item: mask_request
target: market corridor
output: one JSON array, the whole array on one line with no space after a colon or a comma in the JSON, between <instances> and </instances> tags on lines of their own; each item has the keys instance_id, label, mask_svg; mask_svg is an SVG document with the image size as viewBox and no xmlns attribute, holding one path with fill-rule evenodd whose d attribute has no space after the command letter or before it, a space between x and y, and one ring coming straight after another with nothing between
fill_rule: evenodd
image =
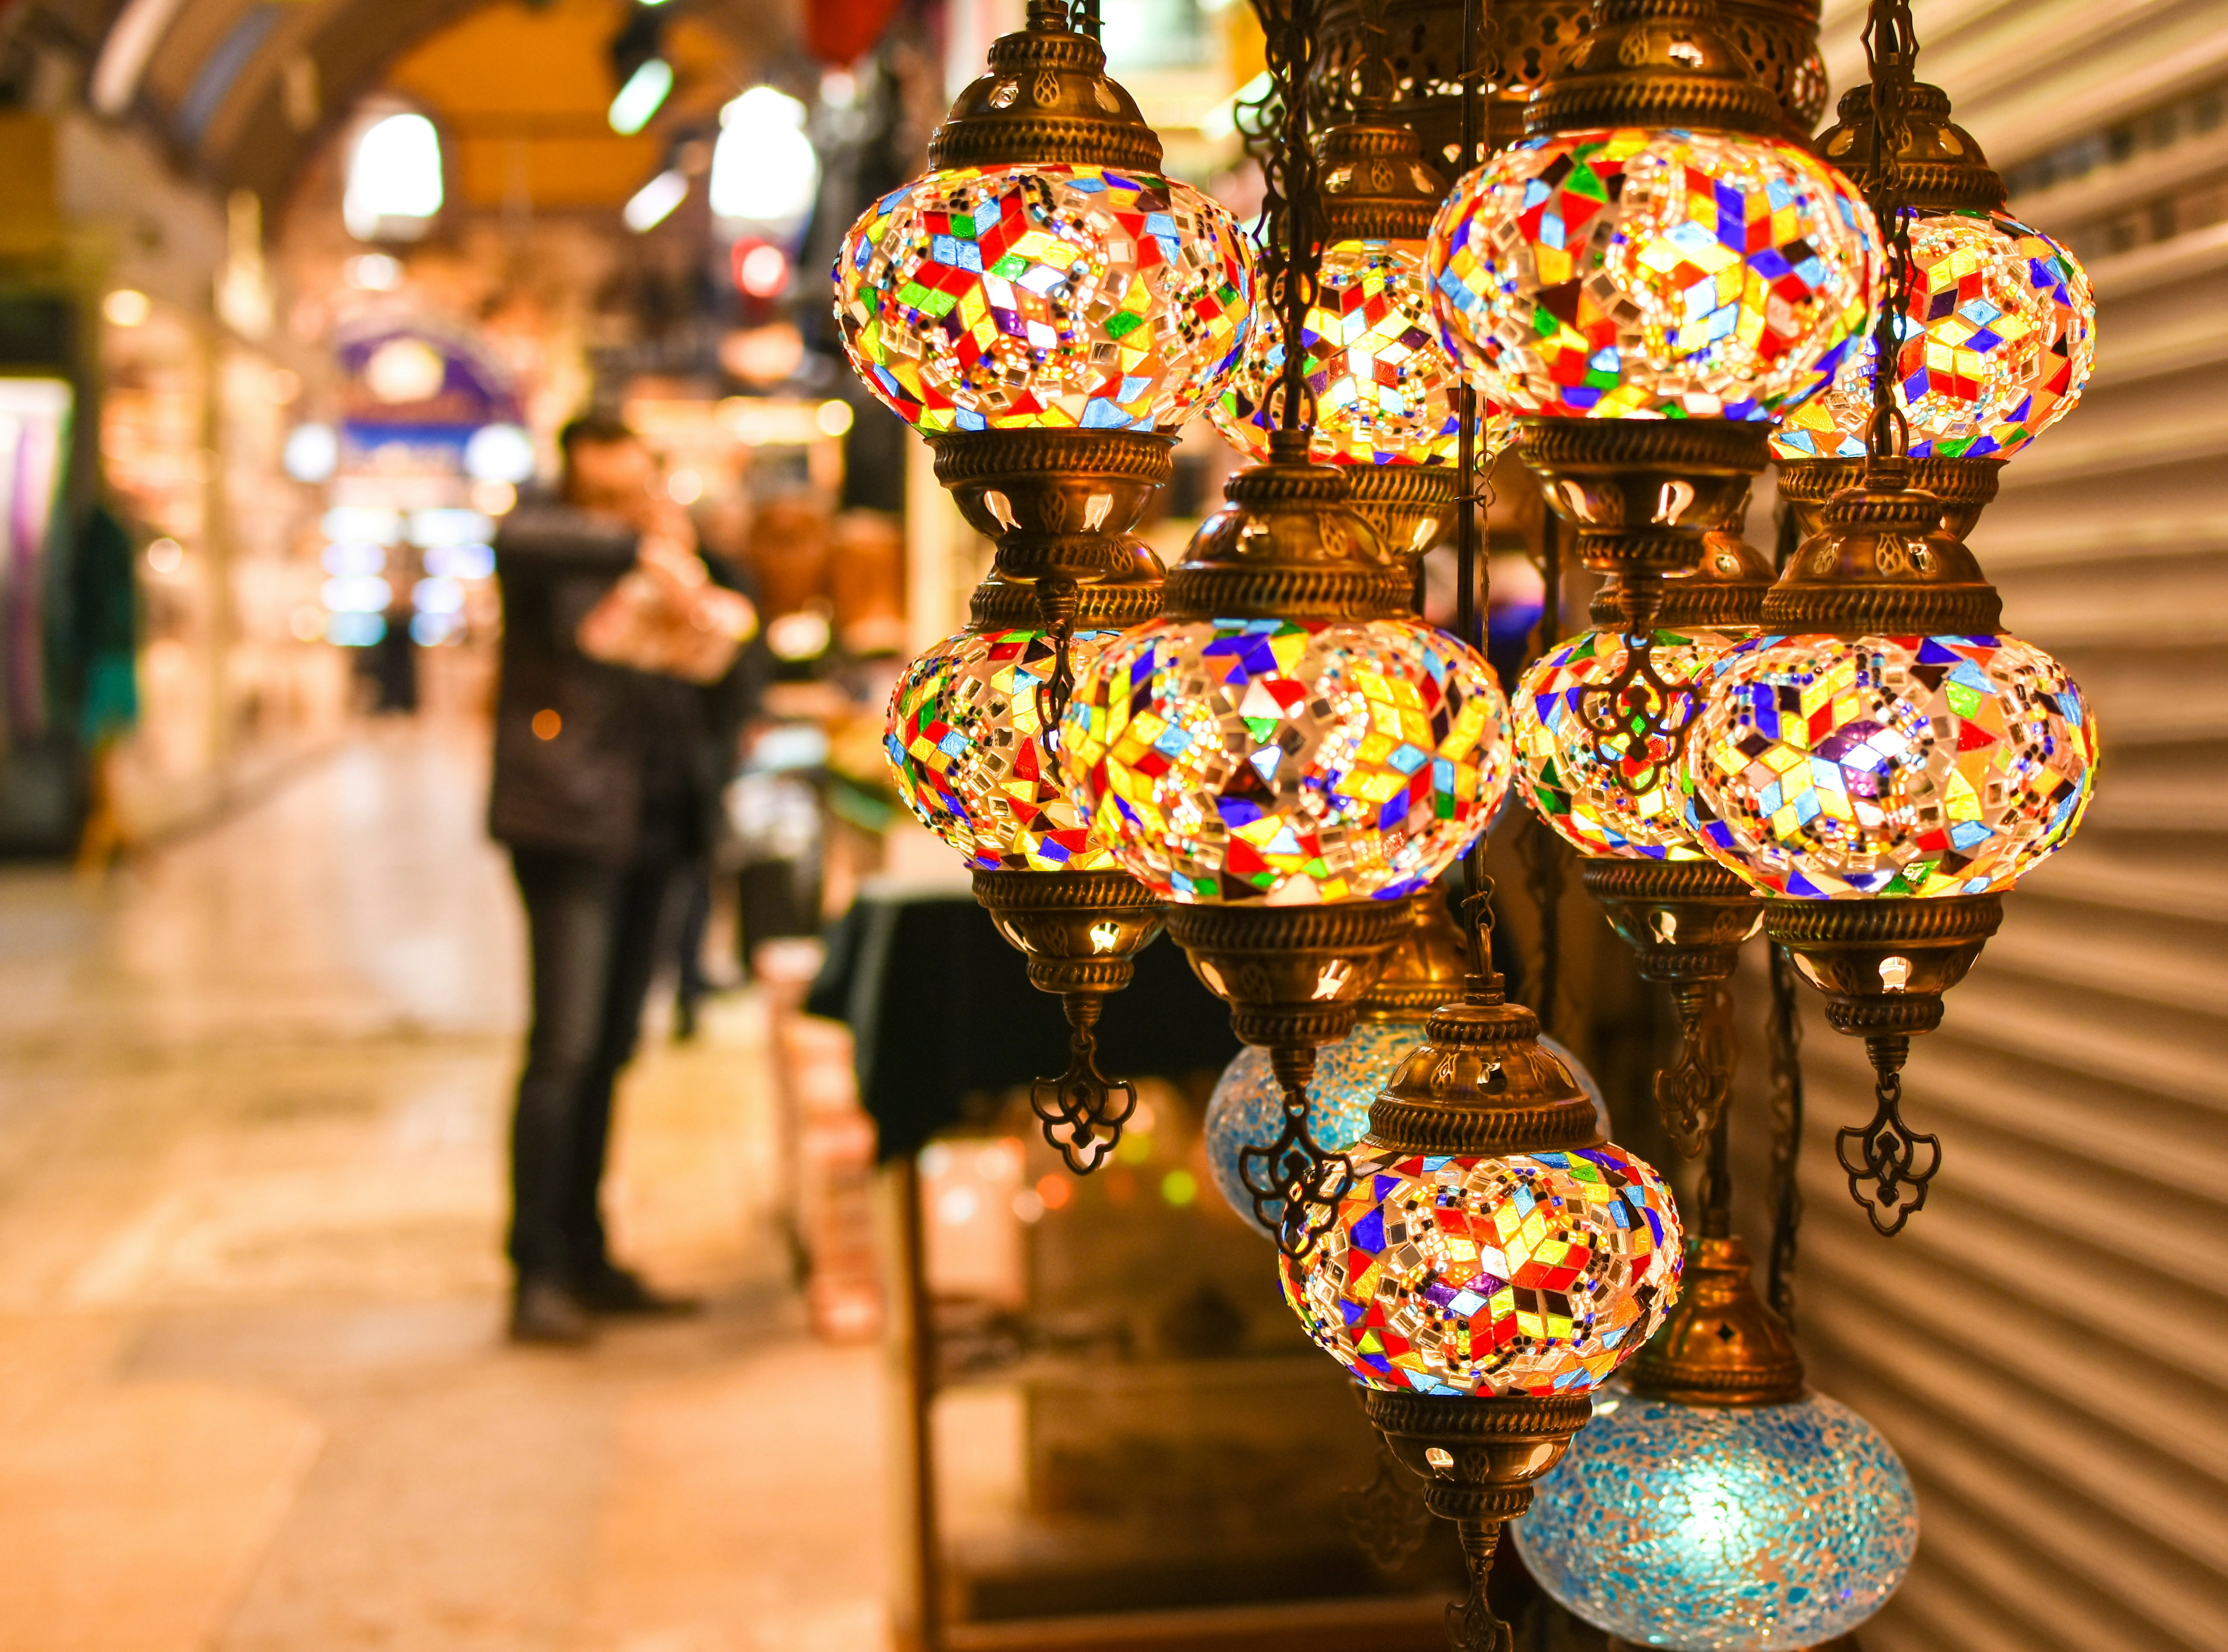
<instances>
[{"instance_id":1,"label":"market corridor","mask_svg":"<svg viewBox=\"0 0 2228 1652\"><path fill-rule=\"evenodd\" d=\"M99 893L49 869L0 871L0 1644L15 1652L219 1652L389 1648L414 1652L848 1652L882 1645L878 1354L809 1338L765 1200L774 1163L760 1013L747 999L723 1004L692 1047L651 1037L626 1086L608 1195L619 1250L658 1282L707 1294L712 1309L695 1322L610 1329L586 1354L510 1349L503 1341L503 1129L523 997L519 923L503 861L480 832L483 780L475 739L419 722L381 725L291 775L221 824L144 855Z\"/></svg>"}]
</instances>

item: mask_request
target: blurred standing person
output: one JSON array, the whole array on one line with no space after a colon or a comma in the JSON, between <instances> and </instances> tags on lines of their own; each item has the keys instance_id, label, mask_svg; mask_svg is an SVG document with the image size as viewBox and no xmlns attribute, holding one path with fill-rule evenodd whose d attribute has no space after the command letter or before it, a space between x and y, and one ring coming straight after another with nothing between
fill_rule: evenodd
<instances>
[{"instance_id":1,"label":"blurred standing person","mask_svg":"<svg viewBox=\"0 0 2228 1652\"><path fill-rule=\"evenodd\" d=\"M591 1335L592 1315L686 1312L697 1304L657 1293L610 1257L599 1203L616 1074L632 1054L652 974L670 949L682 871L705 853L733 748L733 671L706 687L694 661L674 674L610 663L626 650L583 642L644 621L624 599L707 583L687 516L663 490L656 458L629 427L592 414L571 422L560 435L565 465L557 501L522 503L505 520L495 543L504 618L490 815L491 835L509 846L529 931L533 1014L512 1130L513 1212L508 1250L516 1274L509 1332L519 1341L576 1343Z\"/></svg>"}]
</instances>

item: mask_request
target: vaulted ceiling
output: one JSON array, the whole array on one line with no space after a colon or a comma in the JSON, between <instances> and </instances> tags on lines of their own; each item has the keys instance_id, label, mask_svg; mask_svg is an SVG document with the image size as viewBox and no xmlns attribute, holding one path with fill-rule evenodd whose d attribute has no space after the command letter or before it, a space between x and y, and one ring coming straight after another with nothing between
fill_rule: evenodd
<instances>
[{"instance_id":1,"label":"vaulted ceiling","mask_svg":"<svg viewBox=\"0 0 2228 1652\"><path fill-rule=\"evenodd\" d=\"M649 131L630 139L610 132L604 116L614 88L607 50L635 0L48 0L48 10L95 48L90 95L105 113L136 115L160 131L189 166L223 189L253 189L272 213L281 211L304 163L371 92L392 88L426 108L451 143L451 187L465 203L493 205L524 195L541 208L602 205L621 201L655 169L663 146L657 128L708 108L790 54L797 36L796 0L670 0L665 48L678 76L669 109Z\"/></svg>"}]
</instances>

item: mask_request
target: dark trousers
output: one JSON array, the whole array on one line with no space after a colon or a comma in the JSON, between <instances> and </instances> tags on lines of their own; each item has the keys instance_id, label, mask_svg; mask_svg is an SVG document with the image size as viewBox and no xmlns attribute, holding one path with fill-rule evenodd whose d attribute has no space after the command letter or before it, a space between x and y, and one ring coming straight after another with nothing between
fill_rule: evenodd
<instances>
[{"instance_id":1,"label":"dark trousers","mask_svg":"<svg viewBox=\"0 0 2228 1652\"><path fill-rule=\"evenodd\" d=\"M512 1130L513 1214L508 1251L520 1277L582 1280L609 1263L598 1194L605 1161L615 1078L634 1051L643 1007L675 916L674 895L682 862L669 855L655 855L627 866L610 866L561 852L514 847L511 860L528 919L532 1019Z\"/></svg>"}]
</instances>

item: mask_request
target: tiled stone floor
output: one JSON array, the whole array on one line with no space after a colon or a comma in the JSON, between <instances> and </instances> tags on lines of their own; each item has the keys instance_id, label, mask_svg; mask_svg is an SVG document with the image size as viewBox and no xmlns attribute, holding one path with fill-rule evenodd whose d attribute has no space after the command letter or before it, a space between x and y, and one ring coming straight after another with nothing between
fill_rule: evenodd
<instances>
[{"instance_id":1,"label":"tiled stone floor","mask_svg":"<svg viewBox=\"0 0 2228 1652\"><path fill-rule=\"evenodd\" d=\"M714 1308L699 1321L611 1330L587 1354L512 1350L502 1343L503 1130L523 1000L519 921L502 860L480 834L483 768L469 733L394 723L375 728L223 825L142 858L96 892L42 870L0 871L0 1646L16 1652L872 1652L885 1644L878 1354L810 1340L768 1218L773 1133L761 1011L747 998L721 1005L695 1046L650 1040L626 1085L609 1199L621 1252L659 1281L706 1291Z\"/></svg>"}]
</instances>

